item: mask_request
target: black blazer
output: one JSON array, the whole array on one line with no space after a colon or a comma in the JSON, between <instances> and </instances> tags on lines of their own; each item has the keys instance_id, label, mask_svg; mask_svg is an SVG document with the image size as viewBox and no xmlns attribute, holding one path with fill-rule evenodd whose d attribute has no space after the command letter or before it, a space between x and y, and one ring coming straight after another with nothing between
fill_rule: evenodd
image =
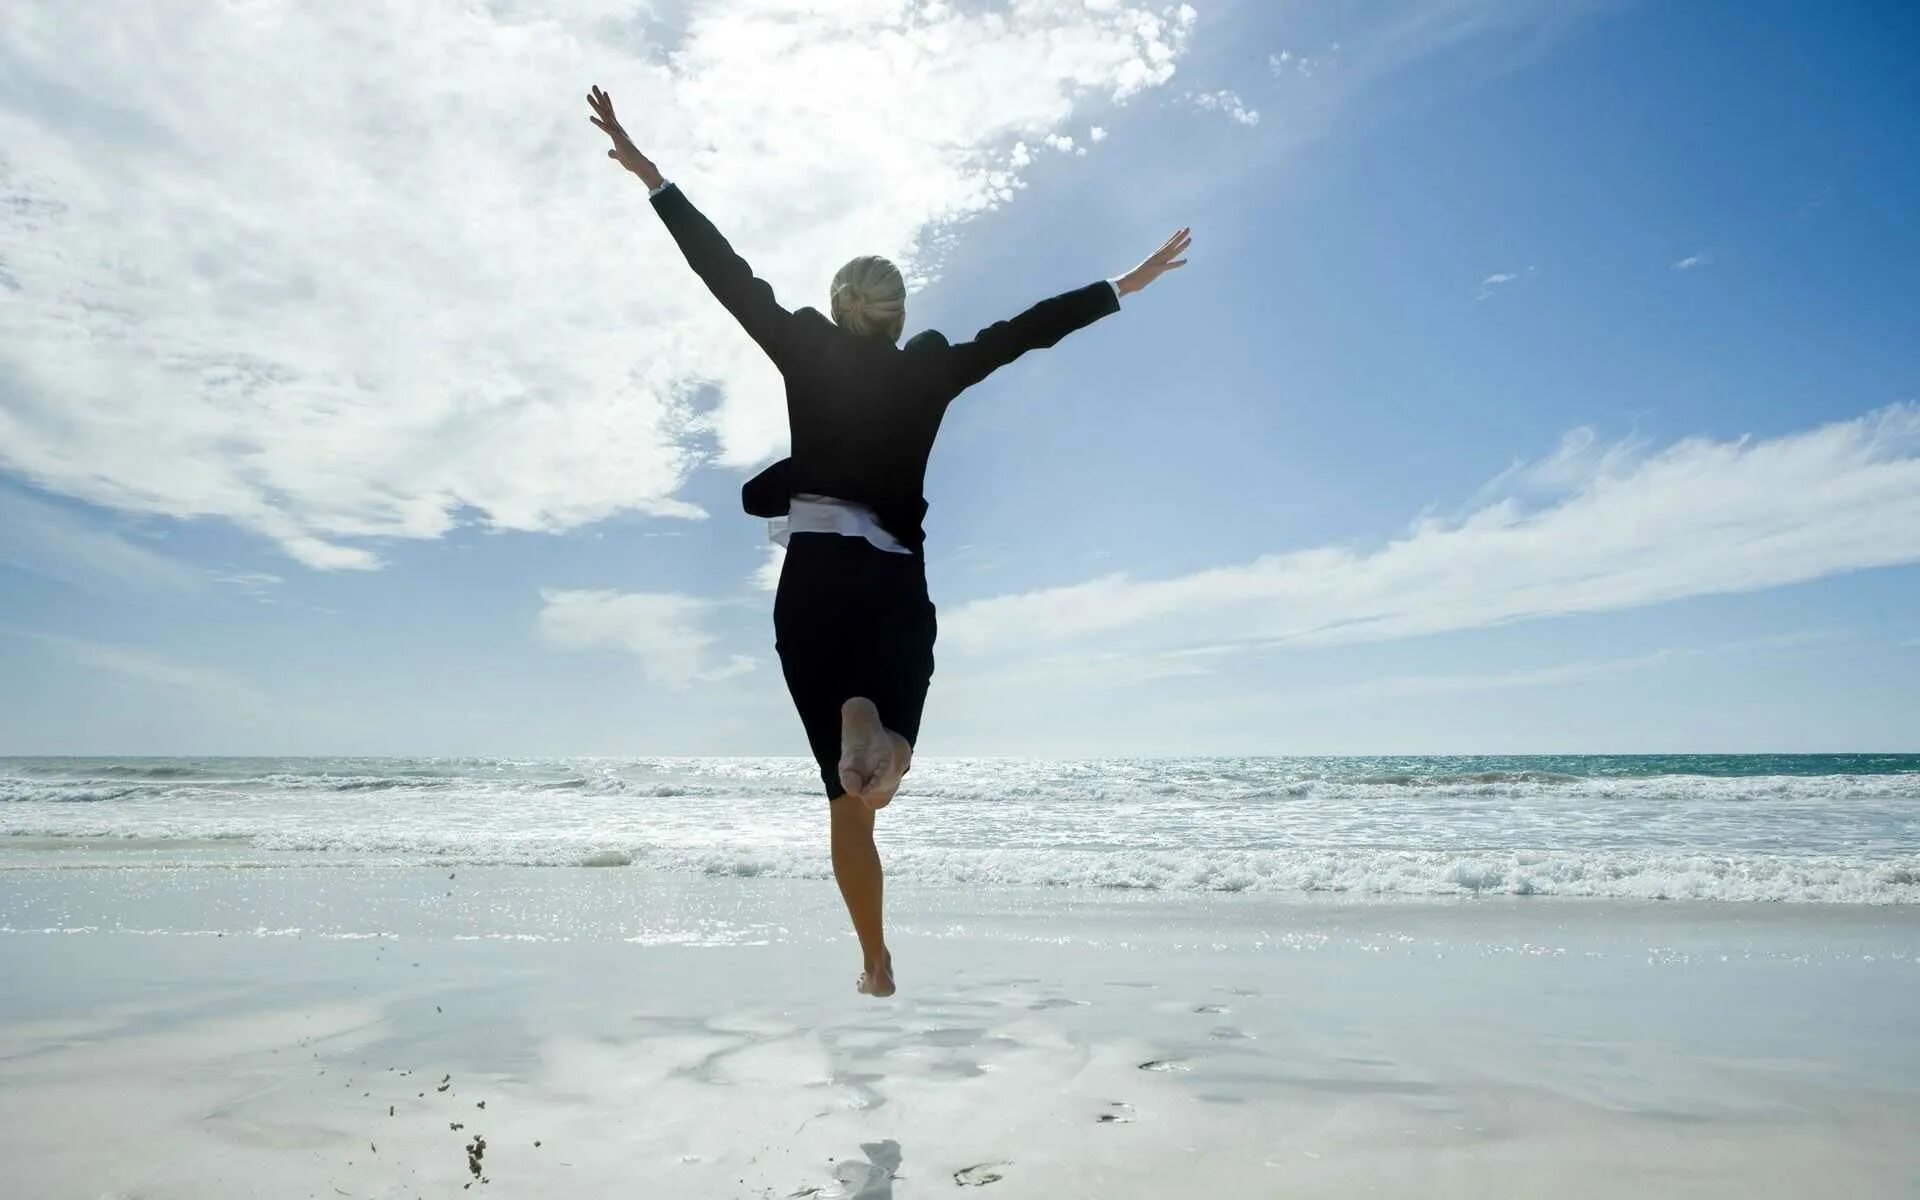
<instances>
[{"instance_id":1,"label":"black blazer","mask_svg":"<svg viewBox=\"0 0 1920 1200\"><path fill-rule=\"evenodd\" d=\"M1120 308L1112 286L1103 280L1044 300L1014 317L983 328L969 341L952 345L939 331L923 330L898 347L882 338L851 334L811 306L789 312L677 186L669 185L651 198L653 206L698 276L781 371L785 384L792 445L790 458L778 461L742 486L743 507L752 515L770 517L786 514L792 494L816 493L865 504L900 543L919 555L924 542L924 479L927 460L947 405L963 390L1030 350L1049 347L1071 332Z\"/></svg>"}]
</instances>

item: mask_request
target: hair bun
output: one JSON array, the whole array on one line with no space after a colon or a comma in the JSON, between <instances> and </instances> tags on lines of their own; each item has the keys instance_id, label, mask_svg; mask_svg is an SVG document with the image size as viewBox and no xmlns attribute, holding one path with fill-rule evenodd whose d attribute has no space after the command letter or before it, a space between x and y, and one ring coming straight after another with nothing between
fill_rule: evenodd
<instances>
[{"instance_id":1,"label":"hair bun","mask_svg":"<svg viewBox=\"0 0 1920 1200\"><path fill-rule=\"evenodd\" d=\"M890 341L898 339L904 324L905 285L901 274L891 262L878 256L862 256L847 263L836 273L830 289L832 319L841 327L860 335L884 336Z\"/></svg>"}]
</instances>

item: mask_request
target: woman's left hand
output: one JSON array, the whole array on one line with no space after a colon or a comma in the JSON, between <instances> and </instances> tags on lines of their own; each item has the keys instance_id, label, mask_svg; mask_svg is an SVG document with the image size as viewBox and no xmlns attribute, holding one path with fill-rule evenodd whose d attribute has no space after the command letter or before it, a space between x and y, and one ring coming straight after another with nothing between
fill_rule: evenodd
<instances>
[{"instance_id":1,"label":"woman's left hand","mask_svg":"<svg viewBox=\"0 0 1920 1200\"><path fill-rule=\"evenodd\" d=\"M588 101L595 114L590 120L612 138L613 148L608 151L608 156L639 177L651 189L659 187L663 181L656 166L639 151L617 119L610 96L594 84L588 95Z\"/></svg>"},{"instance_id":2,"label":"woman's left hand","mask_svg":"<svg viewBox=\"0 0 1920 1200\"><path fill-rule=\"evenodd\" d=\"M1116 281L1121 294L1137 292L1166 272L1185 265L1186 259L1182 257L1191 245L1190 227L1183 227L1170 237L1165 244L1137 266Z\"/></svg>"}]
</instances>

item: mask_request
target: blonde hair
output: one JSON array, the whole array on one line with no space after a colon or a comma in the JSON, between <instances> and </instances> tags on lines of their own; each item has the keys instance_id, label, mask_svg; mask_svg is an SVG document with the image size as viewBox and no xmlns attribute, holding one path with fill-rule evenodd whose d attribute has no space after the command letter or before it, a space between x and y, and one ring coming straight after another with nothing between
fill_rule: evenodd
<instances>
[{"instance_id":1,"label":"blonde hair","mask_svg":"<svg viewBox=\"0 0 1920 1200\"><path fill-rule=\"evenodd\" d=\"M906 292L903 277L897 268L885 258L869 255L851 259L835 274L831 287L831 316L836 324L853 333L864 336L883 336L890 342L897 341L903 329Z\"/></svg>"}]
</instances>

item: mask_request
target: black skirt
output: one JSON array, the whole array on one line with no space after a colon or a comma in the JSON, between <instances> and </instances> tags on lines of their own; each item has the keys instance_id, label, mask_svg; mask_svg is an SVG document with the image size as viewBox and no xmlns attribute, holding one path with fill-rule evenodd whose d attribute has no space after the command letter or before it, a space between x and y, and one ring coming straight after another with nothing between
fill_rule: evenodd
<instances>
[{"instance_id":1,"label":"black skirt","mask_svg":"<svg viewBox=\"0 0 1920 1200\"><path fill-rule=\"evenodd\" d=\"M933 648L937 631L936 610L928 595L922 557L880 550L862 538L833 533L791 533L774 602L775 647L829 799L839 796L840 710L845 699L863 695L875 703L884 726L917 744L922 709L934 667Z\"/></svg>"}]
</instances>

